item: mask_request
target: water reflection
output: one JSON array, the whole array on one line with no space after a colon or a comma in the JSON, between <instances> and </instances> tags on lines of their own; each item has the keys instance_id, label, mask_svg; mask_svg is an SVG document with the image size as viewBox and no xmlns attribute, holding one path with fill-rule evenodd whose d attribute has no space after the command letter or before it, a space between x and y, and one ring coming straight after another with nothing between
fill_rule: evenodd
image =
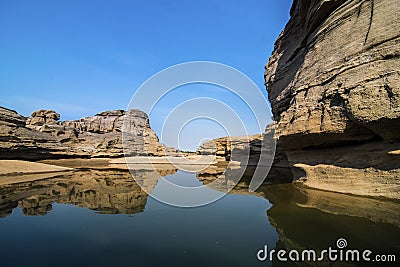
<instances>
[{"instance_id":1,"label":"water reflection","mask_svg":"<svg viewBox=\"0 0 400 267\"><path fill-rule=\"evenodd\" d=\"M112 170L83 170L44 179L0 186L0 232L3 242L1 257L5 262L14 261L13 251L18 251L22 243L29 244L32 255L39 252L34 249L34 240L43 239L43 247L51 251L48 264L39 264L43 266L50 266L59 256L52 248L52 241L72 252L71 261L66 261L58 266L69 266L78 257L91 257L91 263L83 261L82 265L116 266L115 257L119 257L117 262L125 266L134 257L140 266L202 266L206 265L231 266L267 266L265 262L261 263L256 260L256 252L266 244L272 249L301 250L309 248L321 250L334 245L338 237L346 238L351 248L370 249L377 253L397 253L400 249L400 202L383 199L359 197L304 188L291 184L265 184L255 192L249 193L248 186L254 168L239 166L225 170L226 164L212 166L196 174L178 171L172 167L165 166L157 170L139 169L134 171L135 180L128 171ZM210 190L226 191L230 183L238 183L231 193L215 203L200 208L184 209L164 205L149 197L141 187L146 187L146 191L158 194L165 193L160 173L168 181L187 186L196 186L217 181ZM50 215L40 216L40 226L13 211L18 209L25 215ZM95 216L89 210L104 214L137 214L133 220L125 216ZM58 204L70 204L86 209L82 210L68 208ZM23 259L19 259L14 266L25 266ZM272 266L284 266L291 263L275 262ZM89 246L92 254L83 255ZM76 240L68 241L71 234ZM82 229L82 224L91 226ZM240 178L237 173L245 173ZM57 228L51 231L51 225Z\"/></svg>"},{"instance_id":2,"label":"water reflection","mask_svg":"<svg viewBox=\"0 0 400 267\"><path fill-rule=\"evenodd\" d=\"M151 192L157 184L160 175L170 175L177 171L172 167L157 170L149 169L140 169L132 171L135 176L135 181L129 172L117 170L94 170L78 171L46 179L34 180L30 182L11 184L0 186L0 217L4 217L10 214L14 208L20 207L25 215L44 215L52 210L52 203L71 204L79 207L88 208L99 213L112 214L131 214L140 212L144 210L148 195L144 192L143 188Z\"/></svg>"}]
</instances>

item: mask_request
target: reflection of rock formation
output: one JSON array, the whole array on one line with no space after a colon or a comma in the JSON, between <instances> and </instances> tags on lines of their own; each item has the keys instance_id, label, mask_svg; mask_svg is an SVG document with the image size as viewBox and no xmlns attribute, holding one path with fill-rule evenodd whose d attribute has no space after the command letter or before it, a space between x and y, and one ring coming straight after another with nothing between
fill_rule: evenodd
<instances>
[{"instance_id":1,"label":"reflection of rock formation","mask_svg":"<svg viewBox=\"0 0 400 267\"><path fill-rule=\"evenodd\" d=\"M256 168L260 168L262 173L267 173L266 167L249 165L245 166L241 165L236 165L228 166L228 162L220 162L216 165L212 165L200 172L196 174L196 177L204 184L215 190L223 192L236 193L243 194L250 194L249 189L249 184L253 177ZM271 177L269 179L267 176L267 183L275 182ZM254 194L258 195L263 194L261 190L257 190ZM283 182L280 178L277 182ZM265 184L261 186L262 188Z\"/></svg>"},{"instance_id":2,"label":"reflection of rock formation","mask_svg":"<svg viewBox=\"0 0 400 267\"><path fill-rule=\"evenodd\" d=\"M142 190L138 183L142 185L147 192L151 192L161 175L170 174L174 173L176 169L171 168L162 170L161 169L159 174L156 170L131 170L131 173L124 171L99 170L81 171L48 179L16 184L4 185L0 186L0 217L4 217L11 213L14 208L18 206L22 208L24 214L29 215L43 215L51 210L53 202L65 204L70 204L91 209L103 213L110 213L114 214L118 213L131 214L143 211L147 198L147 193ZM132 177L134 174L135 180Z\"/></svg>"},{"instance_id":3,"label":"reflection of rock formation","mask_svg":"<svg viewBox=\"0 0 400 267\"><path fill-rule=\"evenodd\" d=\"M267 212L271 224L276 227L280 238L275 249L282 249L289 250L293 249L300 250L313 248L319 251L328 247L336 247L336 240L341 237L346 239L352 248L364 249L368 248L377 253L398 253L398 237L400 233L400 202L354 196L305 188L300 188L292 184L275 184L267 185L260 189L273 205ZM308 263L304 266L332 266L327 263L323 264ZM275 266L286 266L278 261Z\"/></svg>"},{"instance_id":4,"label":"reflection of rock formation","mask_svg":"<svg viewBox=\"0 0 400 267\"><path fill-rule=\"evenodd\" d=\"M273 205L267 212L268 219L277 230L279 237L275 250L284 249L288 251L294 249L301 251L305 249L313 249L320 251L330 246L335 248L336 240L341 237L347 239L351 248L366 249L371 249L376 253L398 253L398 237L400 233L400 202L386 199L368 198L318 190L299 186L295 184L264 184L254 193L249 193L249 182L255 167L249 165L238 185L229 193L238 194L253 194L264 197L270 201ZM229 168L225 171L226 165L212 166L197 175L198 179L212 188L219 191L226 192L230 182L235 182L238 178L237 174L243 171L237 168ZM300 266L332 266L327 262L301 262ZM272 266L292 266L294 262L274 262ZM343 265L348 267L348 262ZM218 182L210 185L214 181Z\"/></svg>"},{"instance_id":5,"label":"reflection of rock formation","mask_svg":"<svg viewBox=\"0 0 400 267\"><path fill-rule=\"evenodd\" d=\"M86 117L79 120L59 122L60 114L50 110L39 110L32 113L31 117L26 118L11 110L0 107L0 158L9 159L13 158L30 159L84 157L121 157L125 154L134 155L162 156L165 152L171 155L176 155L177 151L171 148L167 148L160 144L157 136L150 127L148 117L144 112L137 110L121 111L123 110L106 111L90 117ZM122 133L123 129L126 134L125 138L126 144L124 152L122 142Z\"/></svg>"},{"instance_id":6,"label":"reflection of rock formation","mask_svg":"<svg viewBox=\"0 0 400 267\"><path fill-rule=\"evenodd\" d=\"M266 67L265 80L269 98L276 123L276 135L288 158L290 166L294 167L296 176L306 178L305 183L310 186L327 190L359 194L400 198L400 168L398 155L388 153L400 149L400 63L399 59L400 43L399 24L400 10L398 0L352 1L312 1L298 0L293 2L290 13L291 17L275 44L274 51Z\"/></svg>"}]
</instances>

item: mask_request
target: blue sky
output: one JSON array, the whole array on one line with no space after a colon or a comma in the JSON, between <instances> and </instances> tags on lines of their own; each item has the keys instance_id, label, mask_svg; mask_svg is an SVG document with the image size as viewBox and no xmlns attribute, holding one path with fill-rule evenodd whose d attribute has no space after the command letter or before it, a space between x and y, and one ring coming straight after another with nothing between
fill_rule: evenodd
<instances>
[{"instance_id":1,"label":"blue sky","mask_svg":"<svg viewBox=\"0 0 400 267\"><path fill-rule=\"evenodd\" d=\"M0 105L16 110L21 114L27 116L36 109L53 109L60 113L62 120L74 119L95 114L103 110L118 109L126 109L135 90L152 75L172 65L190 61L214 61L229 65L241 71L253 80L264 91L263 71L265 65L272 51L274 42L288 20L291 0L219 1L215 0L193 1L134 0L128 1L24 1L2 0L0 4ZM187 137L183 149L192 149L199 139L207 137L215 137L223 133L216 128L207 126L208 132L197 136L198 130L185 130ZM164 101L160 109L173 108L179 98L188 99L189 90ZM161 136L162 121L156 112L149 115L151 123L157 134ZM210 97L230 102L228 96L211 92ZM209 90L204 86L196 88L206 97ZM169 140L161 140L168 144ZM211 123L204 121L205 125Z\"/></svg>"}]
</instances>

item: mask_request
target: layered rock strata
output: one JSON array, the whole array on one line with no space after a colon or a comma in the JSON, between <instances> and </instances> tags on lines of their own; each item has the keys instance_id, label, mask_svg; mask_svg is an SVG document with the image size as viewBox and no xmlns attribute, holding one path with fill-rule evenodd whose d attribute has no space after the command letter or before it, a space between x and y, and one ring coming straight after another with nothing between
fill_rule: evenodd
<instances>
[{"instance_id":1,"label":"layered rock strata","mask_svg":"<svg viewBox=\"0 0 400 267\"><path fill-rule=\"evenodd\" d=\"M283 148L295 176L307 185L322 189L355 194L400 198L400 166L399 162L400 136L400 6L398 0L332 0L328 1L318 0L311 1L295 0L290 12L290 20L277 40L272 54L266 66L265 81L276 125L276 136L279 145Z\"/></svg>"},{"instance_id":2,"label":"layered rock strata","mask_svg":"<svg viewBox=\"0 0 400 267\"><path fill-rule=\"evenodd\" d=\"M93 116L71 121L59 121L60 115L52 110L41 110L33 112L30 118L26 118L11 110L0 107L0 159L35 159L81 157L120 157L125 155L162 156L167 153L172 154L179 153L174 149L168 148L159 143L158 137L150 127L148 116L144 112L137 110L124 111L120 110L106 111ZM125 151L123 144L123 138L125 143Z\"/></svg>"}]
</instances>

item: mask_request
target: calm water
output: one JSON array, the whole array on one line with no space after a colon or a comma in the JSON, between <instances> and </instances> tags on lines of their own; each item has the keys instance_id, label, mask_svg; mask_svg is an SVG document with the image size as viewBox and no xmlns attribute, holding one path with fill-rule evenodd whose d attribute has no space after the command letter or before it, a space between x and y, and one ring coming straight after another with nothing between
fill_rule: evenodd
<instances>
[{"instance_id":1,"label":"calm water","mask_svg":"<svg viewBox=\"0 0 400 267\"><path fill-rule=\"evenodd\" d=\"M29 182L0 186L0 266L217 266L270 266L271 262L259 262L255 253L266 245L270 248L297 249L313 248L322 249L335 245L338 238L345 237L350 247L370 249L377 253L398 253L400 246L400 204L392 201L356 197L301 188L290 185L265 185L257 192L249 194L246 181L240 183L232 192L216 202L202 207L192 208L179 208L165 205L150 197L135 183L129 173L120 171L97 171L91 170ZM188 186L206 184L215 177L216 172L196 174L173 170L158 171L169 181ZM165 180L156 178L155 171L147 170L136 170L135 175L140 184L155 192L163 192ZM230 171L225 177L228 181L236 172ZM274 261L273 266L285 265Z\"/></svg>"}]
</instances>

